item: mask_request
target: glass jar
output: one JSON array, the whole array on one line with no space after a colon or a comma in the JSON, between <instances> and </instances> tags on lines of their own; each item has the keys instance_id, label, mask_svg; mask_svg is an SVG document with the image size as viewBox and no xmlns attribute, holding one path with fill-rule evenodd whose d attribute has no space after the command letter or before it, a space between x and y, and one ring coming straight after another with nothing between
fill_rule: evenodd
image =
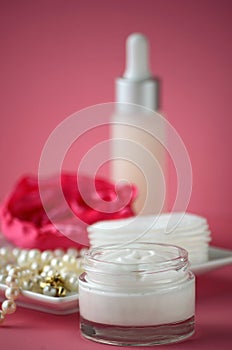
<instances>
[{"instance_id":1,"label":"glass jar","mask_svg":"<svg viewBox=\"0 0 232 350\"><path fill-rule=\"evenodd\" d=\"M80 327L84 337L99 342L118 345L149 345L170 343L180 341L191 336L194 332L195 286L195 278L189 269L188 254L186 250L176 246L163 244L145 243L134 243L126 246L104 246L90 250L85 256L84 267L85 272L80 276L79 287Z\"/></svg>"}]
</instances>

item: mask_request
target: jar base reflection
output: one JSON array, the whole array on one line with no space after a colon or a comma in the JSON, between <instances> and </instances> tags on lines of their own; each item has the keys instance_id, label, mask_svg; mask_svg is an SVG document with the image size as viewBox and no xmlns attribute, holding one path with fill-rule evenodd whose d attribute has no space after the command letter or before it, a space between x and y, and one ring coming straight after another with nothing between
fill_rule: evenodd
<instances>
[{"instance_id":1,"label":"jar base reflection","mask_svg":"<svg viewBox=\"0 0 232 350\"><path fill-rule=\"evenodd\" d=\"M107 325L88 321L81 317L80 322L81 333L87 339L102 343L123 346L145 346L165 344L179 342L188 338L194 334L194 316L181 322L151 326L127 326Z\"/></svg>"}]
</instances>

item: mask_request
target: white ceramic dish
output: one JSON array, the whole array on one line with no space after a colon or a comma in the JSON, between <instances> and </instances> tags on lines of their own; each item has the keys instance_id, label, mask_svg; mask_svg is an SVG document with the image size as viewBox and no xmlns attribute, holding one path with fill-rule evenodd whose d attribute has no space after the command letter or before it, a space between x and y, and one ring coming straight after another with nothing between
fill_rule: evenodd
<instances>
[{"instance_id":1,"label":"white ceramic dish","mask_svg":"<svg viewBox=\"0 0 232 350\"><path fill-rule=\"evenodd\" d=\"M78 297L77 293L60 298L51 297L41 294L28 291L23 291L17 300L16 305L24 307L31 309L59 315L65 315L77 312L79 310ZM0 283L0 300L4 300L4 293L6 286Z\"/></svg>"},{"instance_id":2,"label":"white ceramic dish","mask_svg":"<svg viewBox=\"0 0 232 350\"><path fill-rule=\"evenodd\" d=\"M192 266L192 271L197 275L203 274L208 272L230 264L232 264L232 250L228 250L223 248L219 248L211 246L210 248L209 246L209 257L207 262L200 264L196 264Z\"/></svg>"},{"instance_id":3,"label":"white ceramic dish","mask_svg":"<svg viewBox=\"0 0 232 350\"><path fill-rule=\"evenodd\" d=\"M17 305L31 309L37 310L53 314L65 315L77 312L78 310L78 293L61 298L51 297L36 293L28 291L23 291L17 301ZM197 275L203 274L227 265L232 264L232 250L228 250L220 248L214 247L209 247L209 259L207 262L197 265L192 265L192 271ZM0 300L4 299L4 291L6 286L0 283Z\"/></svg>"}]
</instances>

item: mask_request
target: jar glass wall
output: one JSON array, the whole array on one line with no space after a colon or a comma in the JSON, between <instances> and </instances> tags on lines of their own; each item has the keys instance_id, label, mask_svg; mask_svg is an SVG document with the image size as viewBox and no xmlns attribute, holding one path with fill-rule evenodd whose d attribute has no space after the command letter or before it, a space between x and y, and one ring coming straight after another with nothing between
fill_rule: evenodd
<instances>
[{"instance_id":1,"label":"jar glass wall","mask_svg":"<svg viewBox=\"0 0 232 350\"><path fill-rule=\"evenodd\" d=\"M108 246L92 249L86 254L84 266L85 272L80 276L79 286L80 325L82 334L87 338L100 342L119 345L149 345L176 342L187 338L193 334L194 330L195 290L195 279L189 268L188 255L186 251L180 247L164 244L142 243L135 243L125 246Z\"/></svg>"}]
</instances>

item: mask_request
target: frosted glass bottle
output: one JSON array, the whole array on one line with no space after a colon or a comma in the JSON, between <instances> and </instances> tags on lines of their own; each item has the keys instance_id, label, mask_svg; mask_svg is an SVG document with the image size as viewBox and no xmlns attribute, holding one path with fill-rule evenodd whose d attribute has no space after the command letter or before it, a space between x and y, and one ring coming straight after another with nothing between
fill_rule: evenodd
<instances>
[{"instance_id":1,"label":"frosted glass bottle","mask_svg":"<svg viewBox=\"0 0 232 350\"><path fill-rule=\"evenodd\" d=\"M126 69L124 75L116 80L116 99L117 103L111 121L111 148L112 170L111 175L114 181L125 180L135 184L138 189L138 196L134 207L136 214L153 214L165 209L165 146L165 119L155 112L158 107L158 82L152 78L149 68L148 61L148 44L146 38L140 34L131 34L127 40L127 60Z\"/></svg>"}]
</instances>

